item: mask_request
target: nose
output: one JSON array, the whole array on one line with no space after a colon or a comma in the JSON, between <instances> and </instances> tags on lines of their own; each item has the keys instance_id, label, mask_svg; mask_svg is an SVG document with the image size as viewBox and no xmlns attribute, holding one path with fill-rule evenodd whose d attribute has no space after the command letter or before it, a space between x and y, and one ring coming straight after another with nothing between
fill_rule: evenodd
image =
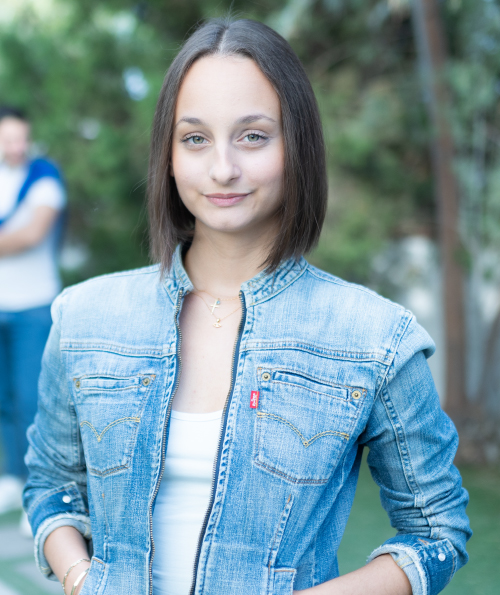
<instances>
[{"instance_id":1,"label":"nose","mask_svg":"<svg viewBox=\"0 0 500 595\"><path fill-rule=\"evenodd\" d=\"M236 162L230 149L226 147L221 147L213 152L213 159L210 165L209 174L210 178L222 186L227 185L236 179L242 174L239 166Z\"/></svg>"}]
</instances>

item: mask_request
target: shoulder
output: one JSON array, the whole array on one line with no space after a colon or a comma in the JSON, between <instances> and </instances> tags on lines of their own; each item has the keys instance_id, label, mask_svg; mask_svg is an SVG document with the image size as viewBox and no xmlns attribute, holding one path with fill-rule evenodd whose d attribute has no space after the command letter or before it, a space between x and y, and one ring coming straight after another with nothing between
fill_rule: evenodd
<instances>
[{"instance_id":1,"label":"shoulder","mask_svg":"<svg viewBox=\"0 0 500 595\"><path fill-rule=\"evenodd\" d=\"M159 282L159 264L97 276L69 287L64 290L61 295L73 300L86 299L96 295L106 295L117 291L129 289L139 285L144 287L144 283L149 284Z\"/></svg>"},{"instance_id":2,"label":"shoulder","mask_svg":"<svg viewBox=\"0 0 500 595\"><path fill-rule=\"evenodd\" d=\"M302 311L308 310L311 314L301 315L308 317L309 326L316 329L317 334L322 337L327 336L329 340L344 345L344 349L358 353L363 352L384 353L384 361L393 361L396 354L396 360L405 360L417 351L423 351L428 358L434 352L435 346L429 335L417 322L415 317L411 311L364 286L348 282L308 264L304 272L298 280L296 294L299 300L305 302Z\"/></svg>"},{"instance_id":3,"label":"shoulder","mask_svg":"<svg viewBox=\"0 0 500 595\"><path fill-rule=\"evenodd\" d=\"M65 206L66 200L66 193L61 181L55 178L46 176L36 180L33 183L28 190L26 196L26 202L33 207L43 206L47 206L59 211Z\"/></svg>"},{"instance_id":4,"label":"shoulder","mask_svg":"<svg viewBox=\"0 0 500 595\"><path fill-rule=\"evenodd\" d=\"M151 266L98 276L67 288L55 299L52 308L54 320L61 316L62 311L66 312L88 314L112 310L117 314L122 311L129 311L133 309L139 311L145 307L161 288L159 265Z\"/></svg>"},{"instance_id":5,"label":"shoulder","mask_svg":"<svg viewBox=\"0 0 500 595\"><path fill-rule=\"evenodd\" d=\"M316 300L323 300L332 301L336 304L341 300L343 312L353 310L360 316L369 315L375 312L385 316L398 318L412 314L402 306L380 295L374 291L364 286L346 281L342 279L308 264L305 271L303 282L314 287L315 291L314 295Z\"/></svg>"}]
</instances>

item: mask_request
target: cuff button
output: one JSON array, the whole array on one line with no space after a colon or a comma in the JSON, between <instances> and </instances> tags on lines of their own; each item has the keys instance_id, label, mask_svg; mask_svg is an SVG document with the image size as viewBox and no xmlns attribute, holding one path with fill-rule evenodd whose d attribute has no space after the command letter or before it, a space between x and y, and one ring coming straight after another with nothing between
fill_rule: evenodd
<instances>
[{"instance_id":1,"label":"cuff button","mask_svg":"<svg viewBox=\"0 0 500 595\"><path fill-rule=\"evenodd\" d=\"M72 500L70 496L68 495L64 495L62 499L64 503L69 504L71 501Z\"/></svg>"},{"instance_id":2,"label":"cuff button","mask_svg":"<svg viewBox=\"0 0 500 595\"><path fill-rule=\"evenodd\" d=\"M438 559L442 562L446 560L446 555L444 553L440 553L438 556Z\"/></svg>"}]
</instances>

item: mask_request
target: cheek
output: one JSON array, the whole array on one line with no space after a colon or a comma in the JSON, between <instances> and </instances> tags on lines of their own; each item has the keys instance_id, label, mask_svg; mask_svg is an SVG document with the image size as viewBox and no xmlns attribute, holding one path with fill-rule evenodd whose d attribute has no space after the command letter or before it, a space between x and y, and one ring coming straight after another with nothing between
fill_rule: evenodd
<instances>
[{"instance_id":1,"label":"cheek","mask_svg":"<svg viewBox=\"0 0 500 595\"><path fill-rule=\"evenodd\" d=\"M196 160L190 159L185 155L180 152L173 151L172 156L171 174L175 179L178 190L181 195L196 185L196 183L200 178L200 163Z\"/></svg>"},{"instance_id":2,"label":"cheek","mask_svg":"<svg viewBox=\"0 0 500 595\"><path fill-rule=\"evenodd\" d=\"M251 165L249 176L262 187L274 191L281 188L283 184L284 168L284 156L280 154L270 156L263 154L258 156Z\"/></svg>"}]
</instances>

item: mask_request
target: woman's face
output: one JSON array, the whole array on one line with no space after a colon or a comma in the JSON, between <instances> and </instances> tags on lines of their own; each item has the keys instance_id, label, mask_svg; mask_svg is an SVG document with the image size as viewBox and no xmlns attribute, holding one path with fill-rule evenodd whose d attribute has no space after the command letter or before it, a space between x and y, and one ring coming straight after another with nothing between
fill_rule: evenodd
<instances>
[{"instance_id":1,"label":"woman's face","mask_svg":"<svg viewBox=\"0 0 500 595\"><path fill-rule=\"evenodd\" d=\"M242 56L210 56L198 60L189 70L181 86L176 107L172 154L172 172L180 196L187 209L196 217L196 228L232 234L249 234L252 239L275 233L276 214L282 198L284 161L284 152L280 101L274 89L253 60Z\"/></svg>"}]
</instances>

